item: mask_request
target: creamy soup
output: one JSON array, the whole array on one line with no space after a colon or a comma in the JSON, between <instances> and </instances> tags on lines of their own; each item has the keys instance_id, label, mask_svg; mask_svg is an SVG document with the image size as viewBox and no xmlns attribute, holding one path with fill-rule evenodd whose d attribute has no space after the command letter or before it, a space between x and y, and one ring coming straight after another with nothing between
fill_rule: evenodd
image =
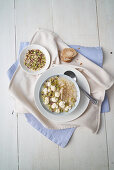
<instances>
[{"instance_id":1,"label":"creamy soup","mask_svg":"<svg viewBox=\"0 0 114 170\"><path fill-rule=\"evenodd\" d=\"M60 76L55 76L48 79L48 80L44 82L41 92L41 97L44 104L48 109L49 111L59 113L63 112L67 112L72 109L72 108L75 104L76 100L76 88L73 82L64 77Z\"/></svg>"}]
</instances>

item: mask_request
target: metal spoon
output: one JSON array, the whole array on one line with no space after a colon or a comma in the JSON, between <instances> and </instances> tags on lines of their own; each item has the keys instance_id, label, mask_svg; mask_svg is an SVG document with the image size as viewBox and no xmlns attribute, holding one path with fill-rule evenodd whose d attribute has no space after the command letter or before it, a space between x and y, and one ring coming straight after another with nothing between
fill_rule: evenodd
<instances>
[{"instance_id":1,"label":"metal spoon","mask_svg":"<svg viewBox=\"0 0 114 170\"><path fill-rule=\"evenodd\" d=\"M98 104L98 100L97 100L90 95L81 87L80 86L76 80L77 80L75 73L71 71L66 71L64 74L74 79L77 83L79 87L82 91L90 100L93 104Z\"/></svg>"}]
</instances>

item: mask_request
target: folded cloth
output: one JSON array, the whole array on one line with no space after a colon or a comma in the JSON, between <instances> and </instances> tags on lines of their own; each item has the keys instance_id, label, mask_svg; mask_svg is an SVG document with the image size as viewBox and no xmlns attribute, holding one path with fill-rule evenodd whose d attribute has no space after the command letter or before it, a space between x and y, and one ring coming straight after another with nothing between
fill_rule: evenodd
<instances>
[{"instance_id":1,"label":"folded cloth","mask_svg":"<svg viewBox=\"0 0 114 170\"><path fill-rule=\"evenodd\" d=\"M34 88L36 81L38 78L38 76L31 76L27 74L19 67L18 68L15 73L10 83L9 89L13 97L15 97L16 101L16 111L23 113L27 113L28 112L33 113L36 118L42 122L45 127L56 129L62 129L80 126L84 126L90 128L93 132L97 132L99 127L100 119L100 114L101 104L104 98L105 90L106 90L112 86L113 82L113 81L109 75L101 68L96 65L80 54L79 53L77 57L78 61L77 63L74 59L71 63L74 67L75 68L80 67L80 70L83 71L83 72L87 79L89 83L91 90L91 94L99 100L99 102L98 106L92 105L94 104L89 104L88 108L87 109L83 114L83 115L76 119L72 121L64 123L57 123L53 121L46 119L37 109L34 102L33 97ZM58 54L58 50L60 51L64 48L68 47L56 34L45 30L38 30L33 37L31 43L38 44L44 46L50 53L52 58L51 65L52 67L53 62L57 64L60 64ZM27 95L28 91L31 93L28 97ZM80 66L80 63L82 63L82 66ZM64 63L60 63L63 64L64 66Z\"/></svg>"},{"instance_id":2,"label":"folded cloth","mask_svg":"<svg viewBox=\"0 0 114 170\"><path fill-rule=\"evenodd\" d=\"M49 139L57 144L62 147L65 147L68 143L75 129L76 128L71 128L58 130L48 129L43 126L32 114L28 113L25 114L28 123L32 125L32 127L33 127L40 132ZM100 66L102 66L103 57L101 48L99 47L85 47L73 45L69 47L71 47L75 49L80 53ZM17 68L19 64L18 59L9 69L7 73L10 80L12 79L13 75ZM102 105L102 112L108 112L109 110L109 106L108 99L106 96L105 99ZM20 45L19 54L23 49L24 48L29 45L29 42L22 42L21 44L20 42Z\"/></svg>"},{"instance_id":3,"label":"folded cloth","mask_svg":"<svg viewBox=\"0 0 114 170\"><path fill-rule=\"evenodd\" d=\"M96 64L101 67L103 66L103 53L101 47L85 47L77 45L70 45L71 48L73 48L81 54ZM103 103L102 101L101 109L101 113L109 112L110 108L109 107L109 103L107 95L106 94Z\"/></svg>"},{"instance_id":4,"label":"folded cloth","mask_svg":"<svg viewBox=\"0 0 114 170\"><path fill-rule=\"evenodd\" d=\"M29 124L45 136L49 139L57 144L62 147L65 147L68 143L72 135L75 130L75 128L62 129L58 130L49 129L44 127L32 114L28 113L26 113L25 116ZM89 59L97 64L97 65L102 66L103 61L103 57L102 50L100 47L84 47L75 45L71 45L70 47L75 49L80 53ZM14 73L18 67L19 63L18 58L17 60L9 69L7 73L10 80L12 79ZM109 104L107 96L105 96L105 98L102 104L101 111L102 113L107 112L109 112ZM29 42L21 42L20 44L19 53L26 47L29 45Z\"/></svg>"}]
</instances>

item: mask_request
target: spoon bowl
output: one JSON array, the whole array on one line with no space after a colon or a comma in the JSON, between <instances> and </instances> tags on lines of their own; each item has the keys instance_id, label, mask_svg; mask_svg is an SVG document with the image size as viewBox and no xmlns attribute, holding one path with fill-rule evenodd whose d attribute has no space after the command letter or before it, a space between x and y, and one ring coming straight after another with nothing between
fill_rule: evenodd
<instances>
[{"instance_id":1,"label":"spoon bowl","mask_svg":"<svg viewBox=\"0 0 114 170\"><path fill-rule=\"evenodd\" d=\"M66 71L64 74L72 78L76 81L77 79L75 73L71 71Z\"/></svg>"}]
</instances>

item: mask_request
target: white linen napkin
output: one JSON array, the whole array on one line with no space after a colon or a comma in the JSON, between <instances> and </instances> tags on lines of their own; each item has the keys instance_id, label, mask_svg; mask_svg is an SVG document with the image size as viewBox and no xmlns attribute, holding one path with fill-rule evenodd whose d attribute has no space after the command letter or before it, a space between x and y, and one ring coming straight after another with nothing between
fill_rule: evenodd
<instances>
[{"instance_id":1,"label":"white linen napkin","mask_svg":"<svg viewBox=\"0 0 114 170\"><path fill-rule=\"evenodd\" d=\"M15 73L10 83L9 89L16 102L15 112L22 113L27 113L29 112L34 114L34 115L45 127L53 129L62 129L76 127L82 126L90 129L94 132L97 132L99 128L100 120L100 116L101 104L104 98L105 92L105 90L109 89L112 86L113 82L112 78L110 77L108 73L100 67L95 64L80 54L78 54L78 55L70 64L81 71L87 79L89 83L91 91L91 95L100 101L98 105L94 105L90 102L85 112L78 118L74 120L67 122L63 123L59 123L54 121L49 120L42 115L38 110L35 104L34 99L34 88L37 80L39 76L33 76L26 73L19 67ZM70 48L54 33L43 29L39 29L34 35L30 43L33 44L38 44L44 46L49 52L51 56L51 63L50 67L52 67L54 63L55 64L59 64L66 65L66 63L60 62L59 57L59 51L63 50L65 48Z\"/></svg>"}]
</instances>

